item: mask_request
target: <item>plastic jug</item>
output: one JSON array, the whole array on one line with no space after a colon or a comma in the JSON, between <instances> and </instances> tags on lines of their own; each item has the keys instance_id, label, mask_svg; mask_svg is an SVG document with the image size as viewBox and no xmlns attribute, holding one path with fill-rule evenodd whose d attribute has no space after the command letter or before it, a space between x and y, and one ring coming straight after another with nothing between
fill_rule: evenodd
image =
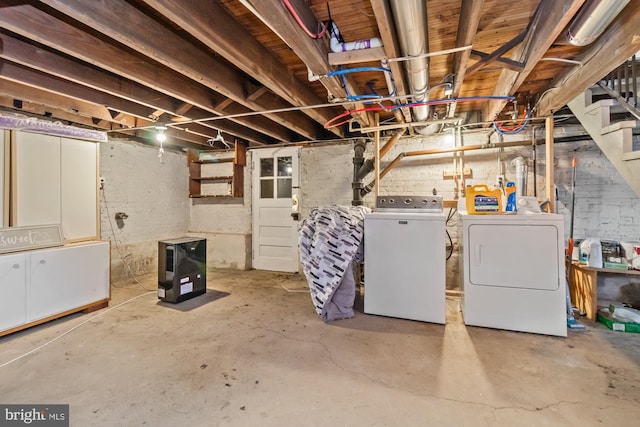
<instances>
[{"instance_id":1,"label":"plastic jug","mask_svg":"<svg viewBox=\"0 0 640 427\"><path fill-rule=\"evenodd\" d=\"M467 187L466 192L466 206L468 214L490 214L501 213L503 212L502 203L502 192L498 189L490 189L485 185L481 184Z\"/></svg>"},{"instance_id":2,"label":"plastic jug","mask_svg":"<svg viewBox=\"0 0 640 427\"><path fill-rule=\"evenodd\" d=\"M505 212L517 212L516 193L516 187L514 182L507 182L505 190L506 192L506 203Z\"/></svg>"},{"instance_id":3,"label":"plastic jug","mask_svg":"<svg viewBox=\"0 0 640 427\"><path fill-rule=\"evenodd\" d=\"M592 267L601 268L603 267L602 252L602 246L599 238L586 238L580 243L579 248L579 262L580 262Z\"/></svg>"}]
</instances>

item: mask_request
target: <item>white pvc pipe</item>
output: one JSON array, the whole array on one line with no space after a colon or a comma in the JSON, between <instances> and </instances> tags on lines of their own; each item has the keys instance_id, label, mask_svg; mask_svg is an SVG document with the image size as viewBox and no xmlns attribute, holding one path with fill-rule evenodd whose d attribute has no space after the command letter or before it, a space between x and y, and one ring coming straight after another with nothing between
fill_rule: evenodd
<instances>
[{"instance_id":1,"label":"white pvc pipe","mask_svg":"<svg viewBox=\"0 0 640 427\"><path fill-rule=\"evenodd\" d=\"M370 39L366 39L357 41L341 43L338 39L339 32L335 24L336 23L331 22L332 27L330 43L331 50L335 53L356 50L367 49L375 47L382 47L382 43L380 39L376 37Z\"/></svg>"}]
</instances>

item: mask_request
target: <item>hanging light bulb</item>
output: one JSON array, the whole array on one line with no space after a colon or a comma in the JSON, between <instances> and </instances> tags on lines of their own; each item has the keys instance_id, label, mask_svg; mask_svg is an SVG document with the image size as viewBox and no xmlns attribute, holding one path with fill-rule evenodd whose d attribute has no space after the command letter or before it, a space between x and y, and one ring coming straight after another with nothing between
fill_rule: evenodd
<instances>
[{"instance_id":1,"label":"hanging light bulb","mask_svg":"<svg viewBox=\"0 0 640 427\"><path fill-rule=\"evenodd\" d=\"M160 125L156 126L155 125L155 129L157 130L156 136L156 140L161 143L165 141L166 141L166 136L165 132L167 129L167 127Z\"/></svg>"},{"instance_id":2,"label":"hanging light bulb","mask_svg":"<svg viewBox=\"0 0 640 427\"><path fill-rule=\"evenodd\" d=\"M156 140L160 143L159 153L158 151L158 156L161 162L163 161L163 155L164 153L163 144L166 140L166 136L165 131L167 128L164 126L159 125L154 128L157 130L156 136Z\"/></svg>"}]
</instances>

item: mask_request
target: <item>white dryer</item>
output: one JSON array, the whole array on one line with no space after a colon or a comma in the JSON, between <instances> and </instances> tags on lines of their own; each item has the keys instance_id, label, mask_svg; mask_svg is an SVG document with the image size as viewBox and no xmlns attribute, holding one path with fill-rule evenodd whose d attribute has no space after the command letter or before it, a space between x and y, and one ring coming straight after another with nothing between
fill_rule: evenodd
<instances>
[{"instance_id":1,"label":"white dryer","mask_svg":"<svg viewBox=\"0 0 640 427\"><path fill-rule=\"evenodd\" d=\"M364 223L365 270L364 281L364 313L443 324L445 320L446 276L446 243L445 217L442 206L442 197L434 196L417 197L413 196L379 196L377 202L377 211L366 215Z\"/></svg>"},{"instance_id":2,"label":"white dryer","mask_svg":"<svg viewBox=\"0 0 640 427\"><path fill-rule=\"evenodd\" d=\"M463 296L462 300L464 323L469 325L560 336L567 336L566 309L566 290L564 258L564 224L562 215L541 213L525 214L495 214L475 215L461 214L463 255Z\"/></svg>"}]
</instances>

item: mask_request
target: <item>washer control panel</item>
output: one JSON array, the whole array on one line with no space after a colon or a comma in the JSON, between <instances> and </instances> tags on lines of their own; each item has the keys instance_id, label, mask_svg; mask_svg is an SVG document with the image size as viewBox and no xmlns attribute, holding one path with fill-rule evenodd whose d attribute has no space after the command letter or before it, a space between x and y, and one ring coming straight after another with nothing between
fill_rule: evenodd
<instances>
[{"instance_id":1,"label":"washer control panel","mask_svg":"<svg viewBox=\"0 0 640 427\"><path fill-rule=\"evenodd\" d=\"M376 200L376 207L378 211L393 210L413 210L417 212L441 212L443 209L443 196L404 196L400 195L398 196L378 196Z\"/></svg>"}]
</instances>

